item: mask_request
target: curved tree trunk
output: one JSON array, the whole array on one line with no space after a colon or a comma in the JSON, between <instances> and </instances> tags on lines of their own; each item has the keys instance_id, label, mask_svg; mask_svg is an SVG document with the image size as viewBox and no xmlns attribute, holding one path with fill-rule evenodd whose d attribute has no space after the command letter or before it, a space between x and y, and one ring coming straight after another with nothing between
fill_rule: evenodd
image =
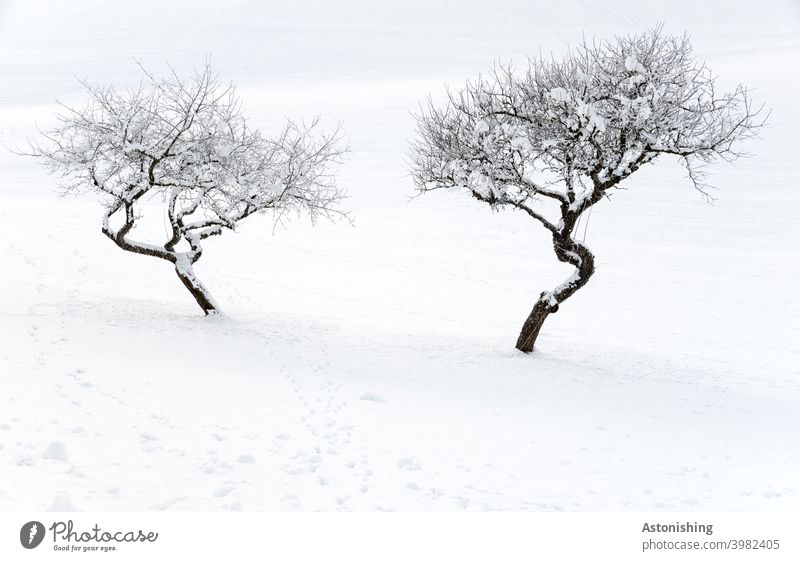
<instances>
[{"instance_id":1,"label":"curved tree trunk","mask_svg":"<svg viewBox=\"0 0 800 561\"><path fill-rule=\"evenodd\" d=\"M532 352L542 326L549 315L558 311L559 305L587 283L594 271L594 257L590 250L583 244L572 239L569 233L558 232L553 235L554 250L559 260L574 265L576 269L572 276L552 291L543 292L538 299L523 326L515 347L526 354Z\"/></svg>"},{"instance_id":2,"label":"curved tree trunk","mask_svg":"<svg viewBox=\"0 0 800 561\"><path fill-rule=\"evenodd\" d=\"M202 256L202 248L199 242L205 236L199 235L185 237L191 247L191 252L180 253L173 250L181 238L180 222L173 222L173 237L162 247L152 245L128 239L127 235L134 227L136 218L132 201L119 200L117 204L108 209L103 219L102 232L123 250L135 253L157 257L173 263L178 276L206 315L218 313L218 308L210 294L194 273L193 264ZM125 213L125 223L116 231L110 226L109 221L114 214L124 209ZM209 230L205 237L218 234L219 230Z\"/></svg>"},{"instance_id":3,"label":"curved tree trunk","mask_svg":"<svg viewBox=\"0 0 800 561\"><path fill-rule=\"evenodd\" d=\"M218 313L218 309L216 304L208 291L195 275L192 267L187 260L179 258L175 264L175 269L179 278L195 299L198 304L206 315Z\"/></svg>"}]
</instances>

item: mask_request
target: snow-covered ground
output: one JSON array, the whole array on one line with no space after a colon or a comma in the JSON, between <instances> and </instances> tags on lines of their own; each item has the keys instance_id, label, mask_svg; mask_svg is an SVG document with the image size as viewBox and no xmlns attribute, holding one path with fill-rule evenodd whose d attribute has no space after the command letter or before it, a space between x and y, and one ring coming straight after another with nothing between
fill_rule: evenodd
<instances>
[{"instance_id":1,"label":"snow-covered ground","mask_svg":"<svg viewBox=\"0 0 800 561\"><path fill-rule=\"evenodd\" d=\"M787 510L800 508L800 359L797 155L800 9L793 0L753 3L741 1L391 2L165 2L95 2L0 1L0 140L5 148L21 144L52 118L55 97L72 104L83 100L75 76L124 85L138 79L135 57L156 70L167 60L182 71L201 64L208 52L224 79L236 82L253 124L272 131L284 117L322 114L331 126L341 119L353 148L340 174L354 222L310 225L300 220L274 230L268 217L253 218L237 233L210 240L197 270L226 314L205 319L166 262L122 252L99 233L101 209L94 197L59 199L53 178L28 159L0 150L0 510L151 510L308 510ZM749 148L757 157L712 169L718 200L709 206L694 192L678 164L665 160L636 174L617 195L595 207L585 237L597 256L598 270L590 283L546 322L536 353L526 357L512 349L519 327L539 293L558 284L570 271L555 260L545 230L520 214L493 214L460 192L415 197L404 159L417 102L488 67L495 58L562 50L586 36L642 31L661 20L669 32L690 31L699 57L708 61L724 85L747 84L772 108L771 124ZM157 213L150 227L164 228Z\"/></svg>"}]
</instances>

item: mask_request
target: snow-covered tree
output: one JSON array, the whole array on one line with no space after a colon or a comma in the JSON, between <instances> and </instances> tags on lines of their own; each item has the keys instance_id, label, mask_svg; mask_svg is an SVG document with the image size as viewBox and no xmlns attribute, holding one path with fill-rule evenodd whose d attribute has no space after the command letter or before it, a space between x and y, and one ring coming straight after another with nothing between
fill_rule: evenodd
<instances>
[{"instance_id":1,"label":"snow-covered tree","mask_svg":"<svg viewBox=\"0 0 800 561\"><path fill-rule=\"evenodd\" d=\"M526 213L550 232L557 259L576 267L571 276L554 289L542 292L525 322L515 346L522 352L531 352L545 319L588 281L594 271L594 256L585 243L576 239L576 225L583 214L643 166L664 155L680 158L694 187L708 198L703 165L719 160L729 161L741 155L737 142L755 135L764 121L752 104L747 89L739 85L731 92L719 93L710 70L694 57L688 36L668 36L659 27L648 33L582 44L561 58L530 58L524 72L518 72L509 64L503 64L458 91L448 91L448 100L442 107L429 100L418 116L418 136L411 148L412 175L420 192L446 188L460 188L493 208L509 207Z\"/></svg>"},{"instance_id":2,"label":"snow-covered tree","mask_svg":"<svg viewBox=\"0 0 800 561\"><path fill-rule=\"evenodd\" d=\"M270 211L278 220L290 213L306 213L313 219L341 213L337 204L344 194L335 184L332 167L343 153L339 129L330 134L319 132L317 119L307 126L288 121L277 136L269 138L249 126L234 87L220 83L208 64L189 78L182 78L173 70L165 77L157 77L144 70L139 88L125 91L84 82L90 102L80 109L65 107L56 127L43 133L47 142L34 144L32 153L62 178L66 192L92 191L101 194L105 205L101 231L123 250L168 260L206 315L217 311L217 305L194 273L193 266L203 254L202 240L236 228L237 224L249 216ZM153 244L130 236L142 217L144 203L158 201L168 219L168 239Z\"/></svg>"}]
</instances>

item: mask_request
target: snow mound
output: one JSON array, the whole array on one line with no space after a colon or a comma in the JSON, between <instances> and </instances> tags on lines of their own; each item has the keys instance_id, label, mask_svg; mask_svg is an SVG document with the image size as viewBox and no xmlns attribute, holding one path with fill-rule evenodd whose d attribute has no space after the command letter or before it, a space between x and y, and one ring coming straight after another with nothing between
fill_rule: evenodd
<instances>
[{"instance_id":1,"label":"snow mound","mask_svg":"<svg viewBox=\"0 0 800 561\"><path fill-rule=\"evenodd\" d=\"M69 461L69 457L66 446L62 441L53 441L48 445L43 454L44 458L58 461L67 462Z\"/></svg>"}]
</instances>

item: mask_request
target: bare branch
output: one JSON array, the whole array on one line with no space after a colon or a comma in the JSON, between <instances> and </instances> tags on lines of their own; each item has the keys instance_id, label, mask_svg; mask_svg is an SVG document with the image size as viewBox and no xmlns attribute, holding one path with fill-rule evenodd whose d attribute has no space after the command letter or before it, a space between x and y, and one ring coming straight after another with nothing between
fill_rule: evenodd
<instances>
[{"instance_id":1,"label":"bare branch","mask_svg":"<svg viewBox=\"0 0 800 561\"><path fill-rule=\"evenodd\" d=\"M584 43L561 59L541 57L529 59L526 71L520 73L509 63L501 63L458 90L448 90L446 104L439 106L430 100L417 114L418 135L410 150L412 176L419 192L445 188L462 188L493 206L506 205L515 206L538 199L557 200L563 213L582 213L645 164L651 163L661 155L678 155L687 168L693 185L707 197L709 186L701 167L716 160L730 161L742 155L738 147L741 141L757 135L766 120L763 107L754 107L747 89L741 85L729 93L718 93L714 76L705 64L695 61L688 36L666 36L660 27L643 34Z\"/></svg>"},{"instance_id":2,"label":"bare branch","mask_svg":"<svg viewBox=\"0 0 800 561\"><path fill-rule=\"evenodd\" d=\"M43 133L43 144L32 143L30 155L38 157L50 170L60 176L65 191L91 190L107 197L102 232L124 250L166 259L180 266L179 275L190 290L201 290L197 279L187 268L202 256L202 240L235 228L242 219L260 212L274 212L278 221L290 214L306 214L313 220L345 214L338 206L345 194L336 184L335 169L347 148L343 146L341 126L328 133L321 131L318 117L307 126L290 121L272 139L249 127L233 85L222 84L209 63L189 77L182 77L171 67L165 77L158 77L141 66L142 80L137 88L125 91L82 81L88 93L88 103L82 108L62 107L57 126ZM161 245L131 240L128 235L140 217L141 199L163 200L170 227L169 238ZM124 223L117 231L111 226L111 219L124 213ZM194 294L207 313L211 301ZM184 241L189 250L177 251Z\"/></svg>"}]
</instances>

